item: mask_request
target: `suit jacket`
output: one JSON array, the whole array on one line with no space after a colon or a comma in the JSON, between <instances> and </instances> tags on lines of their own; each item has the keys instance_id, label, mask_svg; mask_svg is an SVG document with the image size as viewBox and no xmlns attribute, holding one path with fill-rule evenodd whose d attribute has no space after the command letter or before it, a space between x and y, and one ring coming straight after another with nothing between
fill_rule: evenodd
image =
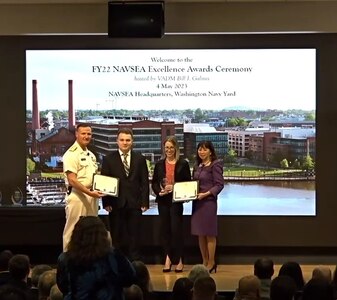
<instances>
[{"instance_id":1,"label":"suit jacket","mask_svg":"<svg viewBox=\"0 0 337 300\"><path fill-rule=\"evenodd\" d=\"M157 162L155 166L154 171L152 182L152 189L153 191L156 195L156 202L160 201L160 203L168 202L172 203L172 193L163 196L159 196L159 192L161 191L160 183L162 179L166 177L166 174L165 159L162 159ZM180 158L176 163L174 173L174 182L190 181L191 179L191 174L188 162L184 159Z\"/></svg>"},{"instance_id":2,"label":"suit jacket","mask_svg":"<svg viewBox=\"0 0 337 300\"><path fill-rule=\"evenodd\" d=\"M149 207L149 179L148 170L145 157L139 153L131 151L130 169L129 176L126 176L122 160L119 151L115 151L104 157L102 165L101 174L104 175L119 178L119 192L118 197L106 196L102 197L103 207L110 206L113 208L118 208L127 207L132 208Z\"/></svg>"}]
</instances>

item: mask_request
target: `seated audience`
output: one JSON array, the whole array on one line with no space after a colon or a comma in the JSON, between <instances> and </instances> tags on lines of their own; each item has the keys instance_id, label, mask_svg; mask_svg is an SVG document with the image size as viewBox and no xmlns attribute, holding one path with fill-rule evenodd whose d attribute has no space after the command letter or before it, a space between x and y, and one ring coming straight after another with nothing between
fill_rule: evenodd
<instances>
[{"instance_id":1,"label":"seated audience","mask_svg":"<svg viewBox=\"0 0 337 300\"><path fill-rule=\"evenodd\" d=\"M52 267L48 265L44 264L37 264L39 265L35 265L32 269L30 277L31 277L31 286L37 288L40 275L46 271L48 271L52 270Z\"/></svg>"},{"instance_id":2,"label":"seated audience","mask_svg":"<svg viewBox=\"0 0 337 300\"><path fill-rule=\"evenodd\" d=\"M193 281L186 277L180 277L182 278L178 278L175 282L172 291L172 300L190 300L192 299L192 295Z\"/></svg>"},{"instance_id":3,"label":"seated audience","mask_svg":"<svg viewBox=\"0 0 337 300\"><path fill-rule=\"evenodd\" d=\"M63 300L63 295L61 291L59 289L57 285L58 284L54 284L51 288L50 291L49 300Z\"/></svg>"},{"instance_id":4,"label":"seated audience","mask_svg":"<svg viewBox=\"0 0 337 300\"><path fill-rule=\"evenodd\" d=\"M297 287L297 291L302 291L305 283L303 276L302 270L300 266L297 262L285 262L281 267L279 271L279 276L284 276L282 275L288 276L294 279L295 282Z\"/></svg>"},{"instance_id":5,"label":"seated audience","mask_svg":"<svg viewBox=\"0 0 337 300\"><path fill-rule=\"evenodd\" d=\"M217 295L216 290L216 284L213 278L209 276L210 277L199 277L194 283L192 293L192 299L195 300L215 300Z\"/></svg>"},{"instance_id":6,"label":"seated audience","mask_svg":"<svg viewBox=\"0 0 337 300\"><path fill-rule=\"evenodd\" d=\"M236 295L234 299L237 300L259 300L260 298L260 291L261 285L260 281L257 276L253 275L243 276L239 281Z\"/></svg>"},{"instance_id":7,"label":"seated audience","mask_svg":"<svg viewBox=\"0 0 337 300\"><path fill-rule=\"evenodd\" d=\"M3 284L7 283L10 277L8 266L9 260L13 257L13 253L9 250L3 250L0 254L0 286Z\"/></svg>"},{"instance_id":8,"label":"seated audience","mask_svg":"<svg viewBox=\"0 0 337 300\"><path fill-rule=\"evenodd\" d=\"M269 299L270 297L270 287L272 279L272 277L274 273L274 264L272 260L268 258L260 258L255 261L254 266L254 275L258 277L260 279L261 285L261 299Z\"/></svg>"},{"instance_id":9,"label":"seated audience","mask_svg":"<svg viewBox=\"0 0 337 300\"><path fill-rule=\"evenodd\" d=\"M23 289L17 288L17 287L5 284L5 285L0 286L0 299L3 300L29 300L29 299L24 291L21 290Z\"/></svg>"},{"instance_id":10,"label":"seated audience","mask_svg":"<svg viewBox=\"0 0 337 300\"><path fill-rule=\"evenodd\" d=\"M145 264L141 261L135 261L131 262L135 270L136 274L136 279L135 283L140 287L143 293L143 296L144 300L152 299L156 299L156 296L154 292L153 293L153 288L151 279L149 271Z\"/></svg>"},{"instance_id":11,"label":"seated audience","mask_svg":"<svg viewBox=\"0 0 337 300\"><path fill-rule=\"evenodd\" d=\"M7 284L13 287L15 287L22 290L26 295L28 299L34 299L34 295L32 293L28 284L27 285L28 276L30 272L30 261L28 256L27 255L19 254L15 254L9 261L8 267L9 267L10 278Z\"/></svg>"},{"instance_id":12,"label":"seated audience","mask_svg":"<svg viewBox=\"0 0 337 300\"><path fill-rule=\"evenodd\" d=\"M138 285L134 284L124 289L125 300L143 300L143 293L141 289Z\"/></svg>"},{"instance_id":13,"label":"seated audience","mask_svg":"<svg viewBox=\"0 0 337 300\"><path fill-rule=\"evenodd\" d=\"M330 284L332 281L332 273L330 268L329 267L320 265L314 268L312 274L312 278L323 278L327 280Z\"/></svg>"},{"instance_id":14,"label":"seated audience","mask_svg":"<svg viewBox=\"0 0 337 300\"><path fill-rule=\"evenodd\" d=\"M31 279L31 291L38 299L38 282L40 275L46 271L52 270L52 267L48 265L44 264L41 264L34 266L32 269L30 277Z\"/></svg>"},{"instance_id":15,"label":"seated audience","mask_svg":"<svg viewBox=\"0 0 337 300\"><path fill-rule=\"evenodd\" d=\"M305 300L334 300L334 293L332 285L325 279L327 278L311 278L306 284L303 289L302 298L300 299Z\"/></svg>"},{"instance_id":16,"label":"seated audience","mask_svg":"<svg viewBox=\"0 0 337 300\"><path fill-rule=\"evenodd\" d=\"M48 270L50 271L46 271L40 275L38 283L38 286L39 300L47 300L50 294L50 291L53 285L56 284L56 274L55 270Z\"/></svg>"},{"instance_id":17,"label":"seated audience","mask_svg":"<svg viewBox=\"0 0 337 300\"><path fill-rule=\"evenodd\" d=\"M107 231L103 222L98 217L92 216L86 216L79 219L74 228L68 247L68 251L63 253L59 256L57 270L57 283L59 288L63 294L65 300L76 299L76 300L107 299L119 300L124 298L123 288L129 286L135 282L136 278L135 270L129 260L118 251L112 248Z\"/></svg>"},{"instance_id":18,"label":"seated audience","mask_svg":"<svg viewBox=\"0 0 337 300\"><path fill-rule=\"evenodd\" d=\"M210 277L210 274L206 266L202 264L197 264L193 266L188 275L188 278L194 283L196 280L197 279L201 277Z\"/></svg>"},{"instance_id":19,"label":"seated audience","mask_svg":"<svg viewBox=\"0 0 337 300\"><path fill-rule=\"evenodd\" d=\"M282 276L278 276L272 280L270 290L270 300L293 300L297 290L297 287L295 282L293 278L292 278L288 276L284 275Z\"/></svg>"}]
</instances>

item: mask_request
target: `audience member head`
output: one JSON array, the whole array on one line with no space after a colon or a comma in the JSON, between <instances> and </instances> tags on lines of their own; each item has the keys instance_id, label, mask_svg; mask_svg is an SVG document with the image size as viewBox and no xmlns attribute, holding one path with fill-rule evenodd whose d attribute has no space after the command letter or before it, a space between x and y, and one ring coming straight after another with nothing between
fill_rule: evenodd
<instances>
[{"instance_id":1,"label":"audience member head","mask_svg":"<svg viewBox=\"0 0 337 300\"><path fill-rule=\"evenodd\" d=\"M2 250L4 251L0 252L0 271L8 271L8 267L9 261L13 256L13 253L9 250Z\"/></svg>"},{"instance_id":2,"label":"audience member head","mask_svg":"<svg viewBox=\"0 0 337 300\"><path fill-rule=\"evenodd\" d=\"M261 283L257 276L253 275L243 276L239 281L238 288L238 293L239 299L252 299L250 300L256 299L260 299L260 295Z\"/></svg>"},{"instance_id":3,"label":"audience member head","mask_svg":"<svg viewBox=\"0 0 337 300\"><path fill-rule=\"evenodd\" d=\"M28 256L27 255L19 254L15 254L9 261L9 271L13 279L19 281L26 281L30 271L30 261Z\"/></svg>"},{"instance_id":4,"label":"audience member head","mask_svg":"<svg viewBox=\"0 0 337 300\"><path fill-rule=\"evenodd\" d=\"M46 271L52 270L52 267L48 265L44 264L38 264L40 265L36 265L32 268L31 277L31 283L33 287L37 287L38 285L39 278L41 274L42 274Z\"/></svg>"},{"instance_id":5,"label":"audience member head","mask_svg":"<svg viewBox=\"0 0 337 300\"><path fill-rule=\"evenodd\" d=\"M15 286L11 285L4 285L0 287L0 299L3 300L29 300L26 293L21 289Z\"/></svg>"},{"instance_id":6,"label":"audience member head","mask_svg":"<svg viewBox=\"0 0 337 300\"><path fill-rule=\"evenodd\" d=\"M125 300L143 300L143 294L142 290L138 285L134 284L129 287L125 288L124 291Z\"/></svg>"},{"instance_id":7,"label":"audience member head","mask_svg":"<svg viewBox=\"0 0 337 300\"><path fill-rule=\"evenodd\" d=\"M46 271L40 275L38 282L39 300L46 300L49 296L50 295L50 291L53 285L56 284L56 274L55 270L48 270L50 271Z\"/></svg>"},{"instance_id":8,"label":"audience member head","mask_svg":"<svg viewBox=\"0 0 337 300\"><path fill-rule=\"evenodd\" d=\"M334 293L332 285L324 278L312 278L312 279L308 281L306 285L304 286L302 296L302 300L334 300Z\"/></svg>"},{"instance_id":9,"label":"audience member head","mask_svg":"<svg viewBox=\"0 0 337 300\"><path fill-rule=\"evenodd\" d=\"M285 275L281 275L274 278L271 283L270 292L270 300L293 300L295 294L297 290L297 287L295 282L293 278L290 277Z\"/></svg>"},{"instance_id":10,"label":"audience member head","mask_svg":"<svg viewBox=\"0 0 337 300\"><path fill-rule=\"evenodd\" d=\"M195 300L211 300L216 299L216 284L213 278L209 276L210 277L200 277L194 282L193 289L193 295L192 299Z\"/></svg>"},{"instance_id":11,"label":"audience member head","mask_svg":"<svg viewBox=\"0 0 337 300\"><path fill-rule=\"evenodd\" d=\"M55 284L51 287L50 291L49 300L63 300L64 298L62 293L59 289L57 285L58 284Z\"/></svg>"},{"instance_id":12,"label":"audience member head","mask_svg":"<svg viewBox=\"0 0 337 300\"><path fill-rule=\"evenodd\" d=\"M149 271L145 264L141 261L133 261L132 264L135 270L136 274L136 284L140 287L143 292L144 295L148 293L148 292L152 292L152 285Z\"/></svg>"},{"instance_id":13,"label":"audience member head","mask_svg":"<svg viewBox=\"0 0 337 300\"><path fill-rule=\"evenodd\" d=\"M260 258L256 260L254 264L254 275L258 277L260 279L271 279L274 273L274 264L272 260L268 258Z\"/></svg>"},{"instance_id":14,"label":"audience member head","mask_svg":"<svg viewBox=\"0 0 337 300\"><path fill-rule=\"evenodd\" d=\"M293 278L296 284L297 288L297 290L303 290L304 284L305 284L301 267L300 267L299 263L295 262L285 262L281 267L279 271L279 276L285 275L290 277Z\"/></svg>"},{"instance_id":15,"label":"audience member head","mask_svg":"<svg viewBox=\"0 0 337 300\"><path fill-rule=\"evenodd\" d=\"M188 275L188 278L194 283L198 278L203 277L210 277L210 275L208 269L202 264L197 264L193 266Z\"/></svg>"},{"instance_id":16,"label":"audience member head","mask_svg":"<svg viewBox=\"0 0 337 300\"><path fill-rule=\"evenodd\" d=\"M186 277L180 277L182 278L178 278L175 282L172 291L172 300L188 300L192 299L192 295L193 281Z\"/></svg>"},{"instance_id":17,"label":"audience member head","mask_svg":"<svg viewBox=\"0 0 337 300\"><path fill-rule=\"evenodd\" d=\"M312 278L321 278L325 279L330 283L332 280L332 273L330 268L326 266L321 266L321 265L314 268L312 274Z\"/></svg>"},{"instance_id":18,"label":"audience member head","mask_svg":"<svg viewBox=\"0 0 337 300\"><path fill-rule=\"evenodd\" d=\"M94 261L105 256L110 251L111 247L111 243L109 239L108 233L104 224L99 217L93 216L86 216L79 219L79 220L75 225L71 238L67 248L68 249L67 253L69 258L74 265L90 265Z\"/></svg>"}]
</instances>

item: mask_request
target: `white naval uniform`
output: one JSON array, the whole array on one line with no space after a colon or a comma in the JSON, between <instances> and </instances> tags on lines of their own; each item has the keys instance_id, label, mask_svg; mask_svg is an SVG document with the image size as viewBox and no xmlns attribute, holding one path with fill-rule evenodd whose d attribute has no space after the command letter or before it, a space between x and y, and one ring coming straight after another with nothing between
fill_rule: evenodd
<instances>
[{"instance_id":1,"label":"white naval uniform","mask_svg":"<svg viewBox=\"0 0 337 300\"><path fill-rule=\"evenodd\" d=\"M72 232L75 225L81 216L98 216L98 199L89 196L81 191L72 188L71 193L66 198L66 204L65 209L66 217L66 221L63 233L63 251L66 251L66 248L71 238ZM92 187L93 175L96 174L98 168L95 155L90 150L83 150L76 141L66 152L63 156L63 170L66 177L66 172L71 172L77 174L77 179L81 184L90 189Z\"/></svg>"}]
</instances>

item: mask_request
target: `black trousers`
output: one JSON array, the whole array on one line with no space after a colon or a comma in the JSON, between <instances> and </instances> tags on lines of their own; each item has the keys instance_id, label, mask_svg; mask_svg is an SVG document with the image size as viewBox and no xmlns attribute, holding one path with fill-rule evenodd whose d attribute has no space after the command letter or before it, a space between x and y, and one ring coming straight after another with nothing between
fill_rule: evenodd
<instances>
[{"instance_id":1,"label":"black trousers","mask_svg":"<svg viewBox=\"0 0 337 300\"><path fill-rule=\"evenodd\" d=\"M160 220L160 227L161 237L164 254L164 256L169 255L170 259L173 264L177 264L180 258L184 259L183 258L183 232L184 234L183 225L183 203L172 203L174 204L161 203L158 200L158 209Z\"/></svg>"},{"instance_id":2,"label":"black trousers","mask_svg":"<svg viewBox=\"0 0 337 300\"><path fill-rule=\"evenodd\" d=\"M110 231L112 239L112 243L114 247L118 248L132 261L137 260L141 260L140 249L139 250L140 245L141 231L141 217L142 213L141 209L137 209L133 208L123 207L124 208L114 209L109 214Z\"/></svg>"}]
</instances>

